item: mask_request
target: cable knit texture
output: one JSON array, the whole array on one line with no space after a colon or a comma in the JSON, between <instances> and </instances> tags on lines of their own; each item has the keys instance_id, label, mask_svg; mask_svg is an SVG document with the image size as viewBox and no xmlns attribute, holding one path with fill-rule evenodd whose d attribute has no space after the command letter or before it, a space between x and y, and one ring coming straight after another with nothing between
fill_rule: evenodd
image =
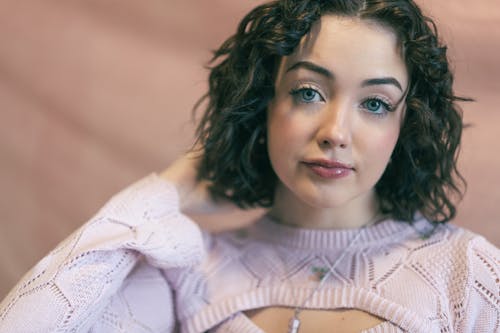
<instances>
[{"instance_id":1,"label":"cable knit texture","mask_svg":"<svg viewBox=\"0 0 500 333\"><path fill-rule=\"evenodd\" d=\"M309 230L282 226L265 216L246 229L213 235L203 232L188 218L179 212L178 196L173 186L153 173L114 196L98 213L28 272L0 304L0 332L218 332L263 333L246 315L243 311L268 306L283 306L292 307L303 304L325 274L331 271L322 287L310 298L305 307L311 309L357 308L384 319L381 324L363 332L500 332L500 257L498 249L479 236L450 224L441 226L428 238L424 236L430 225L424 219L412 224L387 220L361 230L356 242L336 265L332 267L356 235L357 230Z\"/></svg>"}]
</instances>

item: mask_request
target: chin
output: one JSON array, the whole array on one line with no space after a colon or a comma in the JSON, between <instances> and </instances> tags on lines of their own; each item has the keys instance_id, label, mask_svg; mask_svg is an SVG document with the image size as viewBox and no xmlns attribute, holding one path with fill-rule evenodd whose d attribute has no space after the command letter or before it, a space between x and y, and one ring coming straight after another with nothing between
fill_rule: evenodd
<instances>
[{"instance_id":1,"label":"chin","mask_svg":"<svg viewBox=\"0 0 500 333\"><path fill-rule=\"evenodd\" d=\"M347 205L352 199L351 197L347 197L345 193L296 193L297 198L308 206L320 209L327 209L343 207Z\"/></svg>"},{"instance_id":2,"label":"chin","mask_svg":"<svg viewBox=\"0 0 500 333\"><path fill-rule=\"evenodd\" d=\"M309 206L319 209L331 209L353 207L357 206L364 207L375 199L376 195L373 187L367 186L365 187L349 185L347 186L339 184L336 186L331 185L325 186L318 186L318 184L310 183L305 186L298 186L291 189L297 199ZM305 185L304 183L299 185Z\"/></svg>"}]
</instances>

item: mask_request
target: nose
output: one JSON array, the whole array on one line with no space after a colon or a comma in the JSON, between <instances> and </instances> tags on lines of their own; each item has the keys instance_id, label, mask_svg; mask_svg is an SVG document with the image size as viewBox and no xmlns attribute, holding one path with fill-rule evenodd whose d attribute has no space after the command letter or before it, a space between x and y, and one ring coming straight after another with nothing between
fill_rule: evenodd
<instances>
[{"instance_id":1,"label":"nose","mask_svg":"<svg viewBox=\"0 0 500 333\"><path fill-rule=\"evenodd\" d=\"M320 148L325 149L340 148L345 149L350 146L352 138L351 139L350 110L348 103L334 103L332 106L324 110L324 114L321 120L317 133L317 141Z\"/></svg>"}]
</instances>

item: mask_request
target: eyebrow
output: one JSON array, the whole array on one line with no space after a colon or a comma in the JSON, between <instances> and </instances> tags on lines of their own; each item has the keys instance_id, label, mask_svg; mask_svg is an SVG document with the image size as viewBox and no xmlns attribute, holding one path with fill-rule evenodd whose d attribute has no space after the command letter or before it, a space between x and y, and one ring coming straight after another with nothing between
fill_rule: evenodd
<instances>
[{"instance_id":1,"label":"eyebrow","mask_svg":"<svg viewBox=\"0 0 500 333\"><path fill-rule=\"evenodd\" d=\"M334 74L327 69L308 61L299 61L294 64L287 69L286 72L287 73L291 71L296 70L302 68L315 72L326 77L330 79L334 79Z\"/></svg>"},{"instance_id":2,"label":"eyebrow","mask_svg":"<svg viewBox=\"0 0 500 333\"><path fill-rule=\"evenodd\" d=\"M403 91L401 84L394 78L392 77L384 77L382 78L378 78L368 79L363 81L361 86L364 87L375 85L377 85L390 84L395 86L401 91Z\"/></svg>"},{"instance_id":3,"label":"eyebrow","mask_svg":"<svg viewBox=\"0 0 500 333\"><path fill-rule=\"evenodd\" d=\"M294 64L287 69L285 73L302 68L315 72L329 79L334 79L334 74L326 68L320 66L308 61L299 61ZM398 80L393 77L384 77L380 78L373 78L364 80L361 85L363 87L388 84L393 85L401 91L403 91L402 87Z\"/></svg>"}]
</instances>

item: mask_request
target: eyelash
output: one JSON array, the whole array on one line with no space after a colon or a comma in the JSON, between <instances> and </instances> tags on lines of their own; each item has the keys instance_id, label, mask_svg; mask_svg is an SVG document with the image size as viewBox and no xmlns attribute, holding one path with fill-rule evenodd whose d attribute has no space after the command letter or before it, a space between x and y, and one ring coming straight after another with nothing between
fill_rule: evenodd
<instances>
[{"instance_id":1,"label":"eyelash","mask_svg":"<svg viewBox=\"0 0 500 333\"><path fill-rule=\"evenodd\" d=\"M386 99L379 96L373 96L365 99L361 104L362 107L370 114L374 116L381 117L385 116L388 112L393 112L395 108L394 107L392 103ZM378 113L367 110L366 104L371 101L376 101L381 104L381 105L384 110L383 112Z\"/></svg>"},{"instance_id":2,"label":"eyelash","mask_svg":"<svg viewBox=\"0 0 500 333\"><path fill-rule=\"evenodd\" d=\"M316 88L308 86L304 86L302 87L294 88L290 90L290 95L292 96L294 100L297 104L301 104L301 103L306 104L315 103L313 102L304 100L300 94L305 92L306 91L311 91L317 94L321 100L321 101L325 101L323 97Z\"/></svg>"},{"instance_id":3,"label":"eyelash","mask_svg":"<svg viewBox=\"0 0 500 333\"><path fill-rule=\"evenodd\" d=\"M377 117L381 117L385 116L387 112L393 112L395 108L391 102L386 99L379 96L373 96L365 99L361 104L361 105L369 114ZM306 91L311 91L315 93L323 101L325 101L323 97L316 88L308 86L303 86L305 87L294 88L290 91L290 95L294 98L294 101L298 104L307 104L316 103L313 101L308 101L304 100L300 94L304 93ZM376 101L381 104L381 105L385 111L377 113L367 110L366 104L371 101Z\"/></svg>"}]
</instances>

